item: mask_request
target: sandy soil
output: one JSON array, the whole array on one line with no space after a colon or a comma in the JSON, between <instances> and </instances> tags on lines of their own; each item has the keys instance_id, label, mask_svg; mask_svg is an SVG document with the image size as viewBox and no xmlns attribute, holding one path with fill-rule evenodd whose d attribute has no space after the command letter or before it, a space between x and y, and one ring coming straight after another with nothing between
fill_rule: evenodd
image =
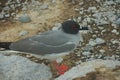
<instances>
[{"instance_id":1,"label":"sandy soil","mask_svg":"<svg viewBox=\"0 0 120 80\"><path fill-rule=\"evenodd\" d=\"M52 4L48 1L44 1L44 4L48 4L49 6L49 8L45 10L42 10L41 14L38 13L38 11L32 11L32 10L27 12L27 13L31 18L32 22L28 23L21 23L17 21L15 22L11 22L9 21L0 23L0 42L13 42L23 38L31 36L37 34L37 33L45 31L51 29L54 25L55 23L62 22L67 19L74 17L78 15L78 13L74 12L73 9L77 6L79 5L74 5L68 2L70 1L67 0L63 2L58 0L57 2L56 0L56 4ZM29 34L24 36L18 36L18 34L22 31L25 30L29 32ZM20 11L19 14L21 14Z\"/></svg>"}]
</instances>

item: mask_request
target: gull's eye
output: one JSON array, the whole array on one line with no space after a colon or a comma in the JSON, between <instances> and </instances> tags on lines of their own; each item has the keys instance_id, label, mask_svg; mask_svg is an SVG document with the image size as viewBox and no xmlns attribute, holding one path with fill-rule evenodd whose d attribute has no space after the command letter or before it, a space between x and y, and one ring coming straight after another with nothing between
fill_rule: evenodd
<instances>
[{"instance_id":1,"label":"gull's eye","mask_svg":"<svg viewBox=\"0 0 120 80\"><path fill-rule=\"evenodd\" d=\"M74 25L73 24L72 29L79 29Z\"/></svg>"}]
</instances>

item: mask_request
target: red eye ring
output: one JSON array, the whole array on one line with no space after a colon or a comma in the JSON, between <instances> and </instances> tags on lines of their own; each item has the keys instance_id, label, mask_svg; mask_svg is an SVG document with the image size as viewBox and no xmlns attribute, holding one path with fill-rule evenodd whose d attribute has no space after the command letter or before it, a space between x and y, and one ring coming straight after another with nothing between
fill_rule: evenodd
<instances>
[{"instance_id":1,"label":"red eye ring","mask_svg":"<svg viewBox=\"0 0 120 80\"><path fill-rule=\"evenodd\" d=\"M72 29L76 29L78 28L74 25L73 24Z\"/></svg>"}]
</instances>

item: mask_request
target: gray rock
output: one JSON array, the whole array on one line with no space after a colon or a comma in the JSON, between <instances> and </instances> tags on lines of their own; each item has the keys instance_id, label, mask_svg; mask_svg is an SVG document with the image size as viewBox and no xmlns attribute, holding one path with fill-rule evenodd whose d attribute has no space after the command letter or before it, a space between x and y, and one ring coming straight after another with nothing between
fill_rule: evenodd
<instances>
[{"instance_id":1,"label":"gray rock","mask_svg":"<svg viewBox=\"0 0 120 80\"><path fill-rule=\"evenodd\" d=\"M100 0L95 0L98 2L100 2Z\"/></svg>"},{"instance_id":2,"label":"gray rock","mask_svg":"<svg viewBox=\"0 0 120 80\"><path fill-rule=\"evenodd\" d=\"M6 18L10 17L10 14L5 14L5 16Z\"/></svg>"},{"instance_id":3,"label":"gray rock","mask_svg":"<svg viewBox=\"0 0 120 80\"><path fill-rule=\"evenodd\" d=\"M86 51L81 53L85 56L89 56L91 53L92 52L88 52Z\"/></svg>"},{"instance_id":4,"label":"gray rock","mask_svg":"<svg viewBox=\"0 0 120 80\"><path fill-rule=\"evenodd\" d=\"M109 24L109 22L102 19L94 19L95 23L99 26Z\"/></svg>"},{"instance_id":5,"label":"gray rock","mask_svg":"<svg viewBox=\"0 0 120 80\"><path fill-rule=\"evenodd\" d=\"M3 10L8 11L10 10L10 7L9 6L5 6L3 9Z\"/></svg>"},{"instance_id":6,"label":"gray rock","mask_svg":"<svg viewBox=\"0 0 120 80\"><path fill-rule=\"evenodd\" d=\"M116 3L112 1L105 1L105 5L111 5Z\"/></svg>"},{"instance_id":7,"label":"gray rock","mask_svg":"<svg viewBox=\"0 0 120 80\"><path fill-rule=\"evenodd\" d=\"M120 3L120 0L116 0L116 3Z\"/></svg>"},{"instance_id":8,"label":"gray rock","mask_svg":"<svg viewBox=\"0 0 120 80\"><path fill-rule=\"evenodd\" d=\"M52 74L49 67L43 64L38 64L29 60L26 58L19 56L14 55L8 56L6 56L2 54L0 54L0 74L3 74L1 75L0 76L0 80L50 80L50 79L52 76Z\"/></svg>"},{"instance_id":9,"label":"gray rock","mask_svg":"<svg viewBox=\"0 0 120 80\"><path fill-rule=\"evenodd\" d=\"M3 19L4 17L4 15L2 14L0 14L0 19Z\"/></svg>"},{"instance_id":10,"label":"gray rock","mask_svg":"<svg viewBox=\"0 0 120 80\"><path fill-rule=\"evenodd\" d=\"M97 7L93 6L88 8L88 12L92 11L92 12L96 11L96 8Z\"/></svg>"},{"instance_id":11,"label":"gray rock","mask_svg":"<svg viewBox=\"0 0 120 80\"><path fill-rule=\"evenodd\" d=\"M88 51L93 50L93 47L90 45L85 45L87 46L83 48L84 51Z\"/></svg>"},{"instance_id":12,"label":"gray rock","mask_svg":"<svg viewBox=\"0 0 120 80\"><path fill-rule=\"evenodd\" d=\"M53 30L57 30L63 25L60 23L56 23L52 29Z\"/></svg>"},{"instance_id":13,"label":"gray rock","mask_svg":"<svg viewBox=\"0 0 120 80\"><path fill-rule=\"evenodd\" d=\"M5 80L5 76L0 68L0 80Z\"/></svg>"},{"instance_id":14,"label":"gray rock","mask_svg":"<svg viewBox=\"0 0 120 80\"><path fill-rule=\"evenodd\" d=\"M44 4L40 6L40 9L45 10L43 9L48 9L48 5L46 4Z\"/></svg>"},{"instance_id":15,"label":"gray rock","mask_svg":"<svg viewBox=\"0 0 120 80\"><path fill-rule=\"evenodd\" d=\"M105 40L104 40L100 38L96 38L94 41L94 39L90 39L89 43L87 44L93 46L105 43Z\"/></svg>"},{"instance_id":16,"label":"gray rock","mask_svg":"<svg viewBox=\"0 0 120 80\"><path fill-rule=\"evenodd\" d=\"M105 43L105 40L104 40L100 38L96 38L95 40L96 44L101 44Z\"/></svg>"},{"instance_id":17,"label":"gray rock","mask_svg":"<svg viewBox=\"0 0 120 80\"><path fill-rule=\"evenodd\" d=\"M118 18L115 22L119 27L120 25L120 18Z\"/></svg>"},{"instance_id":18,"label":"gray rock","mask_svg":"<svg viewBox=\"0 0 120 80\"><path fill-rule=\"evenodd\" d=\"M23 36L28 34L30 32L26 31L21 31L19 34L19 36Z\"/></svg>"},{"instance_id":19,"label":"gray rock","mask_svg":"<svg viewBox=\"0 0 120 80\"><path fill-rule=\"evenodd\" d=\"M119 32L115 29L114 28L111 32L117 35L119 35Z\"/></svg>"},{"instance_id":20,"label":"gray rock","mask_svg":"<svg viewBox=\"0 0 120 80\"><path fill-rule=\"evenodd\" d=\"M24 14L25 15L20 16L18 20L23 23L27 23L31 21L31 19L28 15Z\"/></svg>"},{"instance_id":21,"label":"gray rock","mask_svg":"<svg viewBox=\"0 0 120 80\"><path fill-rule=\"evenodd\" d=\"M53 3L54 3L57 1L55 0L50 1Z\"/></svg>"},{"instance_id":22,"label":"gray rock","mask_svg":"<svg viewBox=\"0 0 120 80\"><path fill-rule=\"evenodd\" d=\"M99 52L103 53L101 54L105 53L105 50L104 49L100 49Z\"/></svg>"},{"instance_id":23,"label":"gray rock","mask_svg":"<svg viewBox=\"0 0 120 80\"><path fill-rule=\"evenodd\" d=\"M96 42L92 39L90 39L89 44L89 45L94 46L96 45Z\"/></svg>"}]
</instances>

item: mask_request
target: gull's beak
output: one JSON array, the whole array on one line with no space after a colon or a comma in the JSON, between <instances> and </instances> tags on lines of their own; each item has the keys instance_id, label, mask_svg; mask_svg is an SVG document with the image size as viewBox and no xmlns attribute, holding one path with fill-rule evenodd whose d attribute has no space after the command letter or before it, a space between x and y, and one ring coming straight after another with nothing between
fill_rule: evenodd
<instances>
[{"instance_id":1,"label":"gull's beak","mask_svg":"<svg viewBox=\"0 0 120 80\"><path fill-rule=\"evenodd\" d=\"M79 32L79 33L83 34L81 33L88 33L89 28L87 27L80 27Z\"/></svg>"}]
</instances>

